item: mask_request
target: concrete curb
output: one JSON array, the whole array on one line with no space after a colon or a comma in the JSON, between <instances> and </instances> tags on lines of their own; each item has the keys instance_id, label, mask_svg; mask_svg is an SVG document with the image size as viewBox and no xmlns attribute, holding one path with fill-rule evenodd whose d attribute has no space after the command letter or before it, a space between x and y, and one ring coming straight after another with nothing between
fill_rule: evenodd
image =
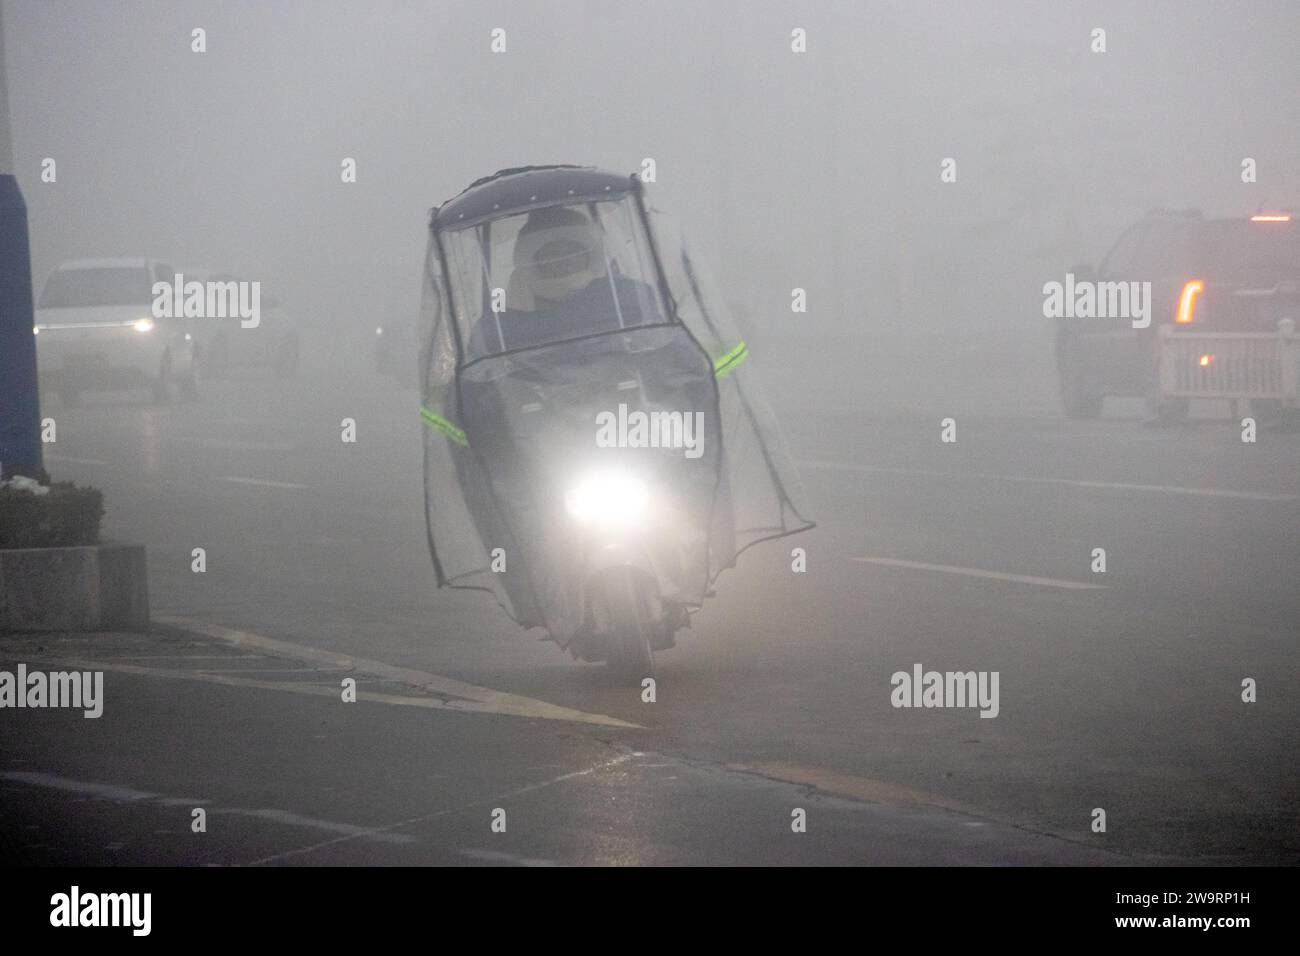
<instances>
[{"instance_id":1,"label":"concrete curb","mask_svg":"<svg viewBox=\"0 0 1300 956\"><path fill-rule=\"evenodd\" d=\"M105 544L96 546L0 550L0 631L58 630L63 631L148 631L149 617L145 547L139 545Z\"/></svg>"}]
</instances>

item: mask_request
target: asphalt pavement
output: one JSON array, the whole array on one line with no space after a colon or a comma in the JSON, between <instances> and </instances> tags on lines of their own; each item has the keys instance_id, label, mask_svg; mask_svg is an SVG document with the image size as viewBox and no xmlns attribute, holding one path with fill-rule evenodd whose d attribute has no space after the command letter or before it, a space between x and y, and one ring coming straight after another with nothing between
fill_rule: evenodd
<instances>
[{"instance_id":1,"label":"asphalt pavement","mask_svg":"<svg viewBox=\"0 0 1300 956\"><path fill-rule=\"evenodd\" d=\"M0 665L105 670L105 715L29 710L0 712L0 856L13 863L916 863L1295 863L1300 857L1297 636L1300 628L1300 435L1267 428L1249 445L1224 409L1208 408L1177 428L1147 428L1137 407L1116 401L1098 422L1062 420L1042 377L891 379L885 357L845 387L792 362L768 379L819 528L746 554L674 649L658 656L655 702L512 625L486 595L436 591L422 521L418 393L354 363L312 363L289 383L255 371L205 383L201 402L159 408L138 395L89 396L77 407L43 406L59 427L46 459L53 476L100 486L106 493L105 537L147 545L155 631L147 635L0 635ZM891 674L923 669L999 673L999 712L893 707ZM792 572L790 548L807 549L807 572ZM954 417L957 442L940 441L941 418ZM191 831L192 810L206 807L206 833ZM343 418L356 420L357 442L340 441ZM193 548L206 550L206 572L192 571ZM1257 701L1242 702L1244 679L1256 681ZM1106 549L1106 572L1094 572L1094 548ZM357 701L342 700L346 679L356 680Z\"/></svg>"}]
</instances>

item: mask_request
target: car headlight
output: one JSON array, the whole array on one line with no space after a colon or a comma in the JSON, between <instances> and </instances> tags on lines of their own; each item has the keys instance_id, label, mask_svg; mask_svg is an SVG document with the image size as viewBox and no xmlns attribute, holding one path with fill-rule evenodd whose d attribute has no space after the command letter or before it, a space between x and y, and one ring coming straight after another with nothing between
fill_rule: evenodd
<instances>
[{"instance_id":1,"label":"car headlight","mask_svg":"<svg viewBox=\"0 0 1300 956\"><path fill-rule=\"evenodd\" d=\"M131 323L132 327L138 332L145 333L152 331L156 326L152 318L141 318Z\"/></svg>"},{"instance_id":2,"label":"car headlight","mask_svg":"<svg viewBox=\"0 0 1300 956\"><path fill-rule=\"evenodd\" d=\"M585 524L602 524L625 525L637 522L645 512L649 495L645 482L634 476L619 472L602 472L587 476L565 493L565 506L570 516Z\"/></svg>"}]
</instances>

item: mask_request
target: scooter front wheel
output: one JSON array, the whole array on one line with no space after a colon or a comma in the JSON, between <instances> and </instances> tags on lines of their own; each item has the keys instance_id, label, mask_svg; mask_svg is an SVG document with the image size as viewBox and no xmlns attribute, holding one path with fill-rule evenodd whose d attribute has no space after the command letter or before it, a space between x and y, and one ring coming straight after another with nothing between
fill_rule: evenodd
<instances>
[{"instance_id":1,"label":"scooter front wheel","mask_svg":"<svg viewBox=\"0 0 1300 956\"><path fill-rule=\"evenodd\" d=\"M639 575L631 569L620 569L603 574L600 586L601 598L605 606L607 630L606 637L609 643L607 664L620 680L638 684L645 678L654 676L654 663L651 645L654 634L654 625L646 588Z\"/></svg>"}]
</instances>

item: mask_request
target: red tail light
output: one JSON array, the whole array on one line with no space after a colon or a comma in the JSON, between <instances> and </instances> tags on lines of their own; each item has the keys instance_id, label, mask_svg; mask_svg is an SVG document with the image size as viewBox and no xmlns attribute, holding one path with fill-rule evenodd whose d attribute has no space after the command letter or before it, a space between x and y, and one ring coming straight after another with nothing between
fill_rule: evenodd
<instances>
[{"instance_id":1,"label":"red tail light","mask_svg":"<svg viewBox=\"0 0 1300 956\"><path fill-rule=\"evenodd\" d=\"M1176 317L1176 324L1187 324L1192 323L1196 299L1204 288L1203 280L1191 280L1184 284L1180 297Z\"/></svg>"}]
</instances>

